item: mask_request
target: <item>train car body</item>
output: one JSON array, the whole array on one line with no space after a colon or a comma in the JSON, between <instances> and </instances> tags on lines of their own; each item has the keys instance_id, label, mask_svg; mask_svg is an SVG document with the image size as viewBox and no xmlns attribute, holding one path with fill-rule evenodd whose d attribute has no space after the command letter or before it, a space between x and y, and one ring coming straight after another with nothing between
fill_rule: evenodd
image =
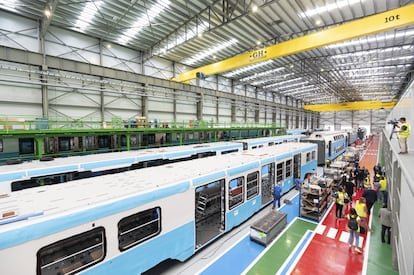
<instances>
[{"instance_id":1,"label":"train car body","mask_svg":"<svg viewBox=\"0 0 414 275\"><path fill-rule=\"evenodd\" d=\"M243 144L243 149L245 150L249 150L266 147L272 146L284 143L291 142L299 142L301 138L305 137L305 135L299 134L292 134L290 135L274 136L250 139L246 139L236 140L234 142Z\"/></svg>"},{"instance_id":2,"label":"train car body","mask_svg":"<svg viewBox=\"0 0 414 275\"><path fill-rule=\"evenodd\" d=\"M317 168L316 145L307 143L289 143L284 145L171 164L96 178L90 178L59 184L13 192L1 198L0 210L3 218L0 222L0 258L4 264L0 265L0 274L128 274L139 274L168 259L185 261L200 249L243 222L272 201L271 191L274 184L279 181L284 193L292 186L294 177L300 177ZM25 264L16 264L17 258Z\"/></svg>"},{"instance_id":3,"label":"train car body","mask_svg":"<svg viewBox=\"0 0 414 275\"><path fill-rule=\"evenodd\" d=\"M348 146L354 145L359 138L358 137L358 133L357 129L346 130L347 136L347 140Z\"/></svg>"},{"instance_id":4,"label":"train car body","mask_svg":"<svg viewBox=\"0 0 414 275\"><path fill-rule=\"evenodd\" d=\"M258 148L270 146L277 144L298 140L301 136L288 135L271 137L222 142L217 142L188 145L153 148L129 151L96 154L92 154L81 156L73 156L62 158L48 159L48 161L39 160L35 160L9 165L4 165L0 166L0 194L45 185L55 184L78 179L83 178L91 177L160 165L169 163L225 154Z\"/></svg>"},{"instance_id":5,"label":"train car body","mask_svg":"<svg viewBox=\"0 0 414 275\"><path fill-rule=\"evenodd\" d=\"M348 146L348 140L346 132L335 132L322 131L318 132L314 132L310 135L306 137L301 139L301 142L307 142L314 143L318 145L318 165L325 165L327 161L332 161L336 159L339 155L343 154Z\"/></svg>"}]
</instances>

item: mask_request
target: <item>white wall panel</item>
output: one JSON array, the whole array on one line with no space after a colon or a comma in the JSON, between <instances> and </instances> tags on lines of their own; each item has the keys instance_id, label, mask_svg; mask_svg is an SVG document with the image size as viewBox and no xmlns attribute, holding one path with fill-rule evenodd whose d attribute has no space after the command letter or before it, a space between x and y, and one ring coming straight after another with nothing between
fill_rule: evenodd
<instances>
[{"instance_id":1,"label":"white wall panel","mask_svg":"<svg viewBox=\"0 0 414 275\"><path fill-rule=\"evenodd\" d=\"M201 79L198 80L199 86L205 88L215 90L217 89L217 85L216 78L215 76L210 76L212 77L207 77L207 78L203 80Z\"/></svg>"},{"instance_id":2,"label":"white wall panel","mask_svg":"<svg viewBox=\"0 0 414 275\"><path fill-rule=\"evenodd\" d=\"M221 100L218 105L219 107L218 114L219 112L219 122L231 122L231 102L229 101Z\"/></svg>"},{"instance_id":3,"label":"white wall panel","mask_svg":"<svg viewBox=\"0 0 414 275\"><path fill-rule=\"evenodd\" d=\"M262 100L266 100L266 93L264 91L260 91L260 89L257 93L257 99Z\"/></svg>"},{"instance_id":4,"label":"white wall panel","mask_svg":"<svg viewBox=\"0 0 414 275\"><path fill-rule=\"evenodd\" d=\"M45 47L47 55L57 56L73 60L99 65L100 63L100 55L99 40L82 34L62 29L60 29L50 26L46 35L45 40Z\"/></svg>"},{"instance_id":5,"label":"white wall panel","mask_svg":"<svg viewBox=\"0 0 414 275\"><path fill-rule=\"evenodd\" d=\"M103 43L102 54L102 65L106 67L142 74L141 53L115 44L110 47L111 48L106 47L106 43Z\"/></svg>"},{"instance_id":6,"label":"white wall panel","mask_svg":"<svg viewBox=\"0 0 414 275\"><path fill-rule=\"evenodd\" d=\"M39 51L38 26L36 21L28 19L23 17L17 16L11 14L0 10L0 45L20 49L32 51L37 52Z\"/></svg>"},{"instance_id":7,"label":"white wall panel","mask_svg":"<svg viewBox=\"0 0 414 275\"><path fill-rule=\"evenodd\" d=\"M217 110L217 102L215 97L208 96L204 96L203 105L203 117L208 116L212 116L215 118Z\"/></svg>"},{"instance_id":8,"label":"white wall panel","mask_svg":"<svg viewBox=\"0 0 414 275\"><path fill-rule=\"evenodd\" d=\"M222 91L223 92L231 93L232 91L231 84L231 80L223 77L218 77L218 90Z\"/></svg>"},{"instance_id":9,"label":"white wall panel","mask_svg":"<svg viewBox=\"0 0 414 275\"><path fill-rule=\"evenodd\" d=\"M166 60L158 57L153 57L144 63L145 67L144 69L145 71L145 75L147 75L159 78L165 79L169 79L173 77L172 68L172 62Z\"/></svg>"},{"instance_id":10,"label":"white wall panel","mask_svg":"<svg viewBox=\"0 0 414 275\"><path fill-rule=\"evenodd\" d=\"M245 86L243 85L235 85L234 92L234 94L244 96L246 95L245 88Z\"/></svg>"}]
</instances>

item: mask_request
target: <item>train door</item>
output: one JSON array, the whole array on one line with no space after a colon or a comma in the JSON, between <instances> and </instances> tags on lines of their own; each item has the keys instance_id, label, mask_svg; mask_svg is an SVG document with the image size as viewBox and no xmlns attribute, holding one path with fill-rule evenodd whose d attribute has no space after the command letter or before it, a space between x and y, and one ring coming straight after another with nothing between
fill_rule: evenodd
<instances>
[{"instance_id":1,"label":"train door","mask_svg":"<svg viewBox=\"0 0 414 275\"><path fill-rule=\"evenodd\" d=\"M275 166L274 162L269 164L265 165L262 166L261 171L261 190L262 206L267 204L271 201L273 200L272 195L272 186L274 185L275 181Z\"/></svg>"},{"instance_id":2,"label":"train door","mask_svg":"<svg viewBox=\"0 0 414 275\"><path fill-rule=\"evenodd\" d=\"M224 231L225 213L225 180L221 179L202 186L197 187L195 190L195 215L196 237L196 249L200 248L220 235Z\"/></svg>"},{"instance_id":3,"label":"train door","mask_svg":"<svg viewBox=\"0 0 414 275\"><path fill-rule=\"evenodd\" d=\"M332 160L332 142L330 139L327 146L327 155L325 161L328 160Z\"/></svg>"},{"instance_id":4,"label":"train door","mask_svg":"<svg viewBox=\"0 0 414 275\"><path fill-rule=\"evenodd\" d=\"M294 179L299 178L300 180L301 176L301 154L295 154L293 160L293 177Z\"/></svg>"}]
</instances>

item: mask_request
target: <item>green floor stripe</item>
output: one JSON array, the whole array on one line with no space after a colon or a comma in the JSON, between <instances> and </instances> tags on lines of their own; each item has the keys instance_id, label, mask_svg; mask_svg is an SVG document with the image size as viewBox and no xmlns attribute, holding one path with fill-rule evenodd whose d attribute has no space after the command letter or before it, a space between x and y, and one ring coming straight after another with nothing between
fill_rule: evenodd
<instances>
[{"instance_id":1,"label":"green floor stripe","mask_svg":"<svg viewBox=\"0 0 414 275\"><path fill-rule=\"evenodd\" d=\"M377 202L374 206L372 225L373 231L370 238L369 252L367 270L367 275L389 275L400 274L392 269L392 255L391 246L385 243L381 243L381 226L380 221L378 217L378 211L382 205L382 202Z\"/></svg>"},{"instance_id":2,"label":"green floor stripe","mask_svg":"<svg viewBox=\"0 0 414 275\"><path fill-rule=\"evenodd\" d=\"M247 273L249 275L275 274L280 268L287 259L296 246L299 242L307 230L314 230L318 226L314 223L310 222L300 219L296 219L293 223L280 237L264 255L255 264Z\"/></svg>"}]
</instances>

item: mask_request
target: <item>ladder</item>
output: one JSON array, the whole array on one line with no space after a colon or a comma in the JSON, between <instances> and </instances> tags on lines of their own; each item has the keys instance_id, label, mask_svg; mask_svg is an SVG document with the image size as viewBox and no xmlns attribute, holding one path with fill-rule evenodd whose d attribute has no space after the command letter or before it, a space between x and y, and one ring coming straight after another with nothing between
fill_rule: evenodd
<instances>
[{"instance_id":1,"label":"ladder","mask_svg":"<svg viewBox=\"0 0 414 275\"><path fill-rule=\"evenodd\" d=\"M208 195L200 192L198 199L197 208L196 207L197 212L201 215L204 215L205 210L207 205L208 197Z\"/></svg>"}]
</instances>

